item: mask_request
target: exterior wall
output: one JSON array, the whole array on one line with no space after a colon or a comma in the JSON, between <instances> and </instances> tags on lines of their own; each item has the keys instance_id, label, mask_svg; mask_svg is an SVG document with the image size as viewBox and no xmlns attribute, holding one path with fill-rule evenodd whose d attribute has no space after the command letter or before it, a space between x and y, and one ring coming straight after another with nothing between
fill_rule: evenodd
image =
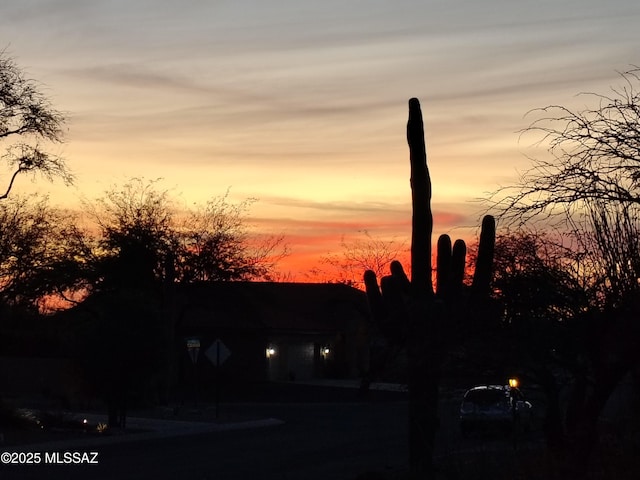
<instances>
[{"instance_id":1,"label":"exterior wall","mask_svg":"<svg viewBox=\"0 0 640 480\"><path fill-rule=\"evenodd\" d=\"M308 339L280 337L276 338L269 342L266 350L273 349L273 354L267 354L267 379L274 381L302 381L319 377L319 369L318 360L320 348L318 343L310 341Z\"/></svg>"},{"instance_id":2,"label":"exterior wall","mask_svg":"<svg viewBox=\"0 0 640 480\"><path fill-rule=\"evenodd\" d=\"M272 338L265 349L267 364L267 379L273 381L303 381L318 378L352 378L358 375L354 374L356 367L350 360L355 360L355 356L349 352L340 336L332 338L326 337L317 337L313 338L305 337L287 337L281 336ZM329 349L328 354L323 353L325 348ZM270 349L273 353L269 354Z\"/></svg>"}]
</instances>

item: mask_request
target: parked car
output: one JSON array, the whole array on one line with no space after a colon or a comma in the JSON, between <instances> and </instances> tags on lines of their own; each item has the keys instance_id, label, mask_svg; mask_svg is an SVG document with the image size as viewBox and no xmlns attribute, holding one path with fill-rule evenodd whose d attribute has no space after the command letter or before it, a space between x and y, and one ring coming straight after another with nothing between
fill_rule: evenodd
<instances>
[{"instance_id":1,"label":"parked car","mask_svg":"<svg viewBox=\"0 0 640 480\"><path fill-rule=\"evenodd\" d=\"M460 409L460 427L463 434L467 434L475 430L483 430L491 428L498 428L511 429L515 427L526 431L530 429L532 423L533 411L532 404L525 399L521 391L515 387L499 385L483 385L471 388L464 395Z\"/></svg>"}]
</instances>

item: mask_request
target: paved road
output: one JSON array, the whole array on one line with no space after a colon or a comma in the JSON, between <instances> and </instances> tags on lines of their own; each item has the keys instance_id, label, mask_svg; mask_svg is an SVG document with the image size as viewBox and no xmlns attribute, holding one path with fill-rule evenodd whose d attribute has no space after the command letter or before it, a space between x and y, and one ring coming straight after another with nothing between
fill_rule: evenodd
<instances>
[{"instance_id":1,"label":"paved road","mask_svg":"<svg viewBox=\"0 0 640 480\"><path fill-rule=\"evenodd\" d=\"M407 463L407 406L405 397L400 394L376 397L375 401L355 402L353 391L320 389L308 392L301 403L234 403L221 406L225 415L232 418L276 418L284 421L282 425L240 430L220 431L160 439L145 439L99 446L65 446L65 451L99 452L98 465L32 465L20 467L0 465L0 479L118 479L147 479L238 480L259 478L264 480L315 479L353 480L357 475L366 471L391 472L405 470ZM441 428L438 435L436 455L443 466L457 463L469 457L489 455L503 462L516 454L510 438L503 435L462 438L459 431L457 419L460 398L464 390L449 389L441 398ZM541 438L538 431L518 439L518 452L540 447ZM41 448L41 453L61 450ZM302 399L298 390L297 399Z\"/></svg>"},{"instance_id":2,"label":"paved road","mask_svg":"<svg viewBox=\"0 0 640 480\"><path fill-rule=\"evenodd\" d=\"M99 452L99 465L57 465L0 466L0 478L5 479L124 479L176 479L211 480L257 479L272 480L299 479L354 479L358 474L368 470L388 471L402 469L406 464L406 402L376 402L370 403L294 404L242 406L230 406L226 408L249 409L258 416L280 418L286 422L279 426L204 434L182 437L122 443L90 448Z\"/></svg>"}]
</instances>

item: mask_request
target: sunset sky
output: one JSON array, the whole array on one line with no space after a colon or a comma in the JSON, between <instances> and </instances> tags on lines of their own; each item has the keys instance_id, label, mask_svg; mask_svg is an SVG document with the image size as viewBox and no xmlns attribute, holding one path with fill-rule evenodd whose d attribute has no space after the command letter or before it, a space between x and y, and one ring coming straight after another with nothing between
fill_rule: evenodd
<instances>
[{"instance_id":1,"label":"sunset sky","mask_svg":"<svg viewBox=\"0 0 640 480\"><path fill-rule=\"evenodd\" d=\"M355 236L364 228L376 237L408 239L410 232L410 202L408 153L405 134L408 98L419 97L423 106L437 233L468 238L474 234L481 208L474 200L516 179L517 172L529 165L526 155L535 154L517 132L533 121L527 111L555 103L580 108L591 100L575 94L587 91L605 93L620 82L618 73L640 63L640 3L636 0L576 0L523 2L516 0L325 0L317 2L297 0L47 0L24 0L0 4L0 47L38 82L55 106L69 115L67 142L53 150L64 155L77 177L75 188L21 179L15 193L37 190L50 193L54 203L75 206L80 195L95 196L130 177L163 178L163 185L178 192L187 204L223 194L229 187L232 199L258 198L251 211L252 223L264 230L284 234L292 252L280 269L296 281L308 280L307 272L320 256L339 249L340 238Z\"/></svg>"}]
</instances>

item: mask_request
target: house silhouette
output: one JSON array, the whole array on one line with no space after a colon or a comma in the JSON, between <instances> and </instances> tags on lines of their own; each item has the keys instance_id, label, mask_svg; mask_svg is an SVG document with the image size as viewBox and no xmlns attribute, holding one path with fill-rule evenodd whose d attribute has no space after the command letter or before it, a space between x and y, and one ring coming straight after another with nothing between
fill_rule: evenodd
<instances>
[{"instance_id":1,"label":"house silhouette","mask_svg":"<svg viewBox=\"0 0 640 480\"><path fill-rule=\"evenodd\" d=\"M197 359L201 366L200 376L205 383L215 367L205 354L215 341L222 342L230 354L220 369L227 377L249 381L262 380L307 380L317 378L354 378L368 366L368 339L369 309L365 292L343 284L313 283L236 282L202 282L175 285L172 311L177 341L184 344L183 354L180 358L182 369L189 370L184 364L194 361L188 355L186 344L187 340L198 339L201 347Z\"/></svg>"}]
</instances>

